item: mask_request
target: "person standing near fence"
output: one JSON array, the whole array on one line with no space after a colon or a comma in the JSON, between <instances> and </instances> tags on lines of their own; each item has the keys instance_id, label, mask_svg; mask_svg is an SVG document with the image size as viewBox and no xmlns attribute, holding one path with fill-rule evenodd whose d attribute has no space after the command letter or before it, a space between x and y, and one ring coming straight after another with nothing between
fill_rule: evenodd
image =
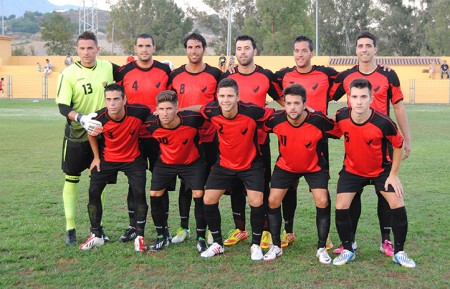
<instances>
[{"instance_id":1,"label":"person standing near fence","mask_svg":"<svg viewBox=\"0 0 450 289\"><path fill-rule=\"evenodd\" d=\"M0 86L1 96L4 97L4 91L3 86L4 80L3 76L0 80Z\"/></svg>"},{"instance_id":2,"label":"person standing near fence","mask_svg":"<svg viewBox=\"0 0 450 289\"><path fill-rule=\"evenodd\" d=\"M81 60L68 67L59 75L56 101L60 112L67 120L63 145L62 165L62 169L65 174L65 181L63 191L64 206L66 221L66 245L73 245L77 244L76 233L75 217L78 197L78 184L80 180L81 173L89 167L93 158L93 154L89 144L87 133L85 129L89 124L94 115L89 113L94 112L104 107L104 90L105 86L114 81L114 74L118 67L108 61L96 59L99 48L96 35L89 31L85 31L78 36L76 50ZM116 180L110 180L111 184Z\"/></svg>"}]
</instances>

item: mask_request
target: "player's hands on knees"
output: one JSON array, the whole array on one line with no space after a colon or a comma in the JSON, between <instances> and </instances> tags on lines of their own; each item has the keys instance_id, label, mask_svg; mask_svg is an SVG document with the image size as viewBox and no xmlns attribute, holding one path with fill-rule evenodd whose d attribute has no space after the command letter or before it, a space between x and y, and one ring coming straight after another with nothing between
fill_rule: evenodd
<instances>
[{"instance_id":1,"label":"player's hands on knees","mask_svg":"<svg viewBox=\"0 0 450 289\"><path fill-rule=\"evenodd\" d=\"M92 119L97 116L97 113L91 113L87 115L79 114L76 116L76 120L79 121L79 122L88 133L88 134L92 136L96 136L102 132L103 128L101 122Z\"/></svg>"},{"instance_id":2,"label":"player's hands on knees","mask_svg":"<svg viewBox=\"0 0 450 289\"><path fill-rule=\"evenodd\" d=\"M91 173L93 169L96 168L97 172L100 172L100 159L98 158L94 158L92 162L91 161L90 169Z\"/></svg>"},{"instance_id":3,"label":"player's hands on knees","mask_svg":"<svg viewBox=\"0 0 450 289\"><path fill-rule=\"evenodd\" d=\"M398 176L388 175L390 176L386 179L385 186L386 193L388 190L388 186L391 185L394 189L395 192L398 197L402 197L403 195L403 188L400 180Z\"/></svg>"}]
</instances>

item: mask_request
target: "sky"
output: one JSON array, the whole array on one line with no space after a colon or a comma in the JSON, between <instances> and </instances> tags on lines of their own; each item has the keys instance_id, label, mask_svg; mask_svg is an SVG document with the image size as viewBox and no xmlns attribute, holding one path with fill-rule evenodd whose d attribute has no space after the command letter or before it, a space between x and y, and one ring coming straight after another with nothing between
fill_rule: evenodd
<instances>
[{"instance_id":1,"label":"sky","mask_svg":"<svg viewBox=\"0 0 450 289\"><path fill-rule=\"evenodd\" d=\"M203 8L203 10L205 6L202 2L198 1L180 0L175 0L175 1L182 9L188 3L193 6L198 8L199 9ZM57 5L80 5L81 7L82 0L47 0L50 2ZM107 0L85 0L85 2L86 6L90 6L93 2L97 1L97 8L100 9L105 10L109 10L109 4L107 4ZM117 3L118 0L112 0L109 2L113 3Z\"/></svg>"}]
</instances>

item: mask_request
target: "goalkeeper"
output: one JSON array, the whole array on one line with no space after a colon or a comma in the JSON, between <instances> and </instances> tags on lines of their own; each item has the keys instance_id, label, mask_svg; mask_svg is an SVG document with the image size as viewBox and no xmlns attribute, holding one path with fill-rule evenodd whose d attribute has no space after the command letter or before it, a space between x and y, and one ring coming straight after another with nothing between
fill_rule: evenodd
<instances>
[{"instance_id":1,"label":"goalkeeper","mask_svg":"<svg viewBox=\"0 0 450 289\"><path fill-rule=\"evenodd\" d=\"M78 184L82 172L89 167L93 159L93 155L88 140L87 131L96 134L96 121L90 120L94 115L89 113L96 111L104 107L104 87L114 81L114 73L119 67L107 61L96 59L99 48L95 34L89 31L85 31L78 36L76 49L80 60L68 67L59 75L56 102L62 115L67 119L63 144L62 163L62 169L65 174L65 181L63 191L63 197L66 222L66 244L73 245L77 244L76 235L75 217L78 197ZM115 179L109 182L114 183Z\"/></svg>"}]
</instances>

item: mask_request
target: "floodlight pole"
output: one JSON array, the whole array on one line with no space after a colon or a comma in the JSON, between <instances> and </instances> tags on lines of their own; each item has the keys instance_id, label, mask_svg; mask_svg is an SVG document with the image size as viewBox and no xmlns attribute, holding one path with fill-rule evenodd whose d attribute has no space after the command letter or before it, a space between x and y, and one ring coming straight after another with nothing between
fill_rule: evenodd
<instances>
[{"instance_id":1,"label":"floodlight pole","mask_svg":"<svg viewBox=\"0 0 450 289\"><path fill-rule=\"evenodd\" d=\"M318 57L319 53L319 43L318 38L319 40L318 31L318 1L320 0L316 0L315 19L316 17L315 22L316 22L315 24L316 40L316 54Z\"/></svg>"},{"instance_id":2,"label":"floodlight pole","mask_svg":"<svg viewBox=\"0 0 450 289\"><path fill-rule=\"evenodd\" d=\"M232 9L231 11L232 0L229 0L228 7L228 21L227 38L227 56L230 56L231 54L231 36L232 18Z\"/></svg>"}]
</instances>

